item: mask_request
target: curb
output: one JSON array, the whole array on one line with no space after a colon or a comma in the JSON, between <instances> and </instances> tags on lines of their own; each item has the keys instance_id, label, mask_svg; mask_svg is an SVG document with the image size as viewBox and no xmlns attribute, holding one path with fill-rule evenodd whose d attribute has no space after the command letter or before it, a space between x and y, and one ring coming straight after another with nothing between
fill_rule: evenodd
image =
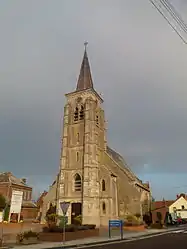
<instances>
[{"instance_id":1,"label":"curb","mask_svg":"<svg viewBox=\"0 0 187 249\"><path fill-rule=\"evenodd\" d=\"M126 238L122 239L113 239L104 241L103 239L103 241L93 242L81 244L74 245L76 244L72 245L63 245L62 243L63 248L69 249L70 248L76 248L88 246L88 247L91 246L106 244L109 244L115 242L122 241L126 241L129 239L125 239ZM57 246L55 247L49 247L45 249L57 249L61 247Z\"/></svg>"},{"instance_id":2,"label":"curb","mask_svg":"<svg viewBox=\"0 0 187 249\"><path fill-rule=\"evenodd\" d=\"M119 238L109 240L94 242L87 243L74 245L63 245L62 243L63 248L69 249L72 248L79 248L84 247L95 246L100 245L113 243L118 242L126 242L136 239L143 238L141 239L148 237L156 235L158 236L164 234L162 235L169 233L168 231L166 232L161 232L150 234L143 235L130 237L128 238L119 239ZM57 246L55 247L49 247L45 249L58 249L61 247Z\"/></svg>"}]
</instances>

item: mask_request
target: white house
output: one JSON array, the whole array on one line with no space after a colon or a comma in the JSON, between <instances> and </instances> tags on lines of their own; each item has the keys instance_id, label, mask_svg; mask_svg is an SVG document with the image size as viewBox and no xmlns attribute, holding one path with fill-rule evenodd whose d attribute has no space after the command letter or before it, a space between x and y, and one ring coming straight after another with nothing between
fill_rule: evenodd
<instances>
[{"instance_id":1,"label":"white house","mask_svg":"<svg viewBox=\"0 0 187 249\"><path fill-rule=\"evenodd\" d=\"M174 203L169 206L169 212L172 216L174 218L180 217L184 219L187 219L187 200L182 196L180 196Z\"/></svg>"}]
</instances>

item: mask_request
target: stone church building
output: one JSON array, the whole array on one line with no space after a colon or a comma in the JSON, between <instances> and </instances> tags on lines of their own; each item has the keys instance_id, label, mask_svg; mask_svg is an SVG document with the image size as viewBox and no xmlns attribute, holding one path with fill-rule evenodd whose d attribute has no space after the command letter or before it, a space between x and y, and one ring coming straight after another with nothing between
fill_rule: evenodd
<instances>
[{"instance_id":1,"label":"stone church building","mask_svg":"<svg viewBox=\"0 0 187 249\"><path fill-rule=\"evenodd\" d=\"M135 176L121 156L109 147L106 136L106 126L103 107L102 106L103 100L94 88L87 52L85 47L83 59L78 80L75 91L65 95L67 100L64 109L61 156L60 165L60 170L56 180L50 188L48 194L44 196L42 212L42 220L44 221L46 212L51 202L56 205L58 214L62 215L59 202L66 201L71 203L67 213L68 219L68 223L73 223L75 217L81 215L83 224L95 224L99 227L108 225L109 219L114 219L123 218L129 214L139 214L141 215L149 209L149 203L151 199L149 184L145 184Z\"/></svg>"}]
</instances>

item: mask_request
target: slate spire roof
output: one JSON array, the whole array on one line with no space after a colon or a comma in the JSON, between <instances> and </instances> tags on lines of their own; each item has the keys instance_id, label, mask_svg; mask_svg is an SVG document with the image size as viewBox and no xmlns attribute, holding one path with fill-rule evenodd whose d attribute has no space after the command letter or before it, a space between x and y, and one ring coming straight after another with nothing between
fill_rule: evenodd
<instances>
[{"instance_id":1,"label":"slate spire roof","mask_svg":"<svg viewBox=\"0 0 187 249\"><path fill-rule=\"evenodd\" d=\"M80 72L77 84L76 91L79 91L89 89L93 89L93 83L92 78L91 71L88 58L86 47L87 46L87 42L85 42L85 49L83 58L80 70Z\"/></svg>"}]
</instances>

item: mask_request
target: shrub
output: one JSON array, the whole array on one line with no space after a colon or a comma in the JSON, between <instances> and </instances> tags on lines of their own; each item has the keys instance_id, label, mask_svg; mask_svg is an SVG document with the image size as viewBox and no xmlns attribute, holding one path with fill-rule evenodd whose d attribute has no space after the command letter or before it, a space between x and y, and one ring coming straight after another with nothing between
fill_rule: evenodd
<instances>
[{"instance_id":1,"label":"shrub","mask_svg":"<svg viewBox=\"0 0 187 249\"><path fill-rule=\"evenodd\" d=\"M75 224L77 225L81 225L82 223L82 216L80 214L78 217L77 215L74 219Z\"/></svg>"},{"instance_id":2,"label":"shrub","mask_svg":"<svg viewBox=\"0 0 187 249\"><path fill-rule=\"evenodd\" d=\"M33 232L32 230L28 231L25 231L23 234L24 238L28 239L28 238L32 237L36 237L37 238L38 237L38 233L37 232Z\"/></svg>"},{"instance_id":3,"label":"shrub","mask_svg":"<svg viewBox=\"0 0 187 249\"><path fill-rule=\"evenodd\" d=\"M58 217L58 215L56 213L56 206L53 206L51 203L50 206L46 214L46 217L45 218L48 224L48 226L50 226L54 224L56 224Z\"/></svg>"},{"instance_id":4,"label":"shrub","mask_svg":"<svg viewBox=\"0 0 187 249\"><path fill-rule=\"evenodd\" d=\"M63 225L67 225L67 217L61 216L59 216L58 219L60 220L59 224L60 225L58 226L63 228L65 226ZM64 224L64 223L65 223L65 224Z\"/></svg>"},{"instance_id":5,"label":"shrub","mask_svg":"<svg viewBox=\"0 0 187 249\"><path fill-rule=\"evenodd\" d=\"M1 194L0 195L0 211L3 211L5 209L6 205L6 201L5 197Z\"/></svg>"},{"instance_id":6,"label":"shrub","mask_svg":"<svg viewBox=\"0 0 187 249\"><path fill-rule=\"evenodd\" d=\"M83 225L88 227L88 229L92 230L96 228L96 225L94 224L87 224Z\"/></svg>"},{"instance_id":7,"label":"shrub","mask_svg":"<svg viewBox=\"0 0 187 249\"><path fill-rule=\"evenodd\" d=\"M53 226L47 227L43 227L43 232L46 233L50 232L50 233L54 232L55 233L63 233L63 229L64 231L63 227L58 226L54 225ZM77 230L77 226L73 225L66 225L65 230L67 232L73 232Z\"/></svg>"},{"instance_id":8,"label":"shrub","mask_svg":"<svg viewBox=\"0 0 187 249\"><path fill-rule=\"evenodd\" d=\"M132 222L136 223L140 221L140 217L138 217L135 215L127 215L126 218L127 223L128 222Z\"/></svg>"},{"instance_id":9,"label":"shrub","mask_svg":"<svg viewBox=\"0 0 187 249\"><path fill-rule=\"evenodd\" d=\"M152 223L152 217L151 213L146 213L145 215L144 213L143 220L149 227Z\"/></svg>"},{"instance_id":10,"label":"shrub","mask_svg":"<svg viewBox=\"0 0 187 249\"><path fill-rule=\"evenodd\" d=\"M126 226L138 226L143 224L142 220L136 216L134 215L128 215L125 217L124 224Z\"/></svg>"},{"instance_id":11,"label":"shrub","mask_svg":"<svg viewBox=\"0 0 187 249\"><path fill-rule=\"evenodd\" d=\"M89 230L89 227L85 225L80 225L82 226L78 226L77 229L80 230Z\"/></svg>"},{"instance_id":12,"label":"shrub","mask_svg":"<svg viewBox=\"0 0 187 249\"><path fill-rule=\"evenodd\" d=\"M4 221L8 221L9 216L10 208L11 207L7 206L4 211Z\"/></svg>"},{"instance_id":13,"label":"shrub","mask_svg":"<svg viewBox=\"0 0 187 249\"><path fill-rule=\"evenodd\" d=\"M67 224L65 231L68 232L75 232L77 230L77 226L72 224L68 225Z\"/></svg>"},{"instance_id":14,"label":"shrub","mask_svg":"<svg viewBox=\"0 0 187 249\"><path fill-rule=\"evenodd\" d=\"M31 238L35 238L39 239L39 234L30 230L31 231L26 231L22 233L17 234L16 239L18 243L20 243L25 239L29 240L27 239Z\"/></svg>"},{"instance_id":15,"label":"shrub","mask_svg":"<svg viewBox=\"0 0 187 249\"><path fill-rule=\"evenodd\" d=\"M79 225L75 225L71 224L72 225L66 225L65 230L67 232L74 232L78 230L78 231L83 230L92 230L96 228L96 225L92 224ZM58 226L54 225L53 226L47 227L43 227L43 232L46 233L63 233L63 227Z\"/></svg>"}]
</instances>

